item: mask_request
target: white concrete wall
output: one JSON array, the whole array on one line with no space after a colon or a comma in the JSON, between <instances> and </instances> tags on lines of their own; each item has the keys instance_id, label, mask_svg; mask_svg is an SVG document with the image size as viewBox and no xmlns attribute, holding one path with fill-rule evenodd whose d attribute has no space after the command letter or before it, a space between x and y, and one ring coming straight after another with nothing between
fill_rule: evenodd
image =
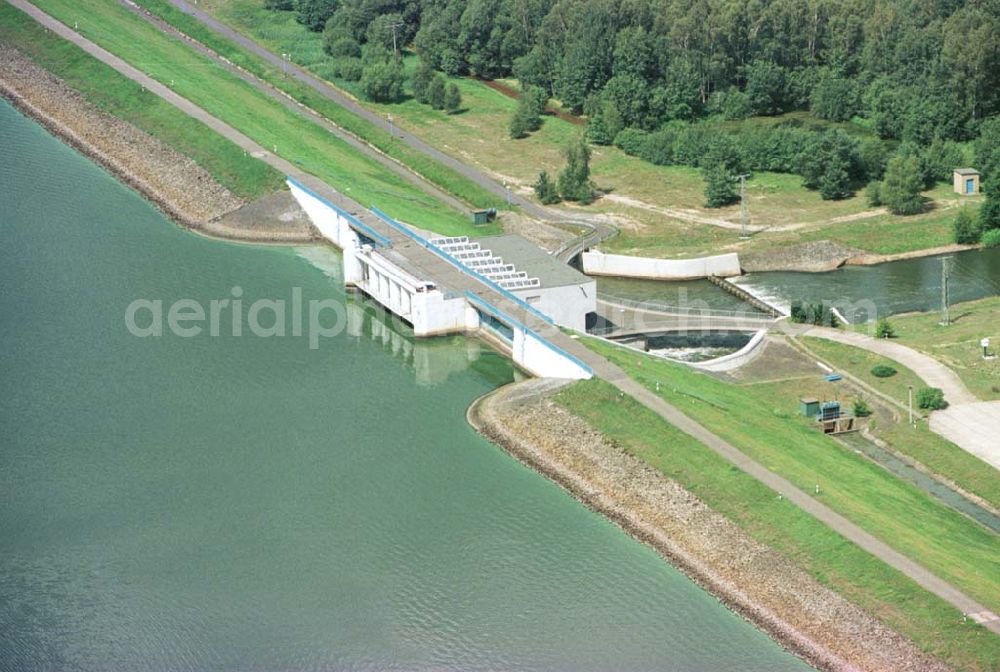
<instances>
[{"instance_id":1,"label":"white concrete wall","mask_svg":"<svg viewBox=\"0 0 1000 672\"><path fill-rule=\"evenodd\" d=\"M515 327L512 357L517 364L527 371L539 377L546 377L584 380L592 378L592 373L550 345L539 336Z\"/></svg>"},{"instance_id":2,"label":"white concrete wall","mask_svg":"<svg viewBox=\"0 0 1000 672\"><path fill-rule=\"evenodd\" d=\"M463 296L448 298L439 290L415 293L412 300L412 316L411 323L417 336L430 336L469 331L473 331L479 327L478 315L469 305Z\"/></svg>"},{"instance_id":3,"label":"white concrete wall","mask_svg":"<svg viewBox=\"0 0 1000 672\"><path fill-rule=\"evenodd\" d=\"M513 293L553 320L558 325L582 332L586 330L586 313L596 312L596 280L585 284L560 287L540 288L518 290ZM536 302L532 297L538 297Z\"/></svg>"},{"instance_id":4,"label":"white concrete wall","mask_svg":"<svg viewBox=\"0 0 1000 672\"><path fill-rule=\"evenodd\" d=\"M311 194L300 188L292 182L287 182L292 194L296 200L322 235L343 250L345 246L345 230L350 230L345 218L341 217L336 211Z\"/></svg>"},{"instance_id":5,"label":"white concrete wall","mask_svg":"<svg viewBox=\"0 0 1000 672\"><path fill-rule=\"evenodd\" d=\"M730 371L743 366L751 361L762 351L766 336L766 330L758 330L746 345L736 352L717 358L701 362L684 362L691 367L714 372L721 372Z\"/></svg>"},{"instance_id":6,"label":"white concrete wall","mask_svg":"<svg viewBox=\"0 0 1000 672\"><path fill-rule=\"evenodd\" d=\"M588 274L652 279L675 280L704 278L710 276L728 277L741 275L741 269L738 255L734 253L693 259L663 259L607 254L594 250L582 253L583 271Z\"/></svg>"}]
</instances>

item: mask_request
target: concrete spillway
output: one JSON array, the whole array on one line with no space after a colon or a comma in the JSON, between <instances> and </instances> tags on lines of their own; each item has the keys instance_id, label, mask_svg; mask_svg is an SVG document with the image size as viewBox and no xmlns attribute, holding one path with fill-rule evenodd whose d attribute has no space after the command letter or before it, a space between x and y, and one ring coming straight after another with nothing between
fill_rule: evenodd
<instances>
[{"instance_id":1,"label":"concrete spillway","mask_svg":"<svg viewBox=\"0 0 1000 672\"><path fill-rule=\"evenodd\" d=\"M493 280L448 253L447 248L437 245L376 209L367 212L346 198L338 205L312 188L289 176L287 181L293 195L321 234L343 252L345 285L363 292L413 327L415 336L423 337L456 333L482 333L493 343L499 342L516 364L531 374L543 377L586 379L594 374L588 365L545 339L534 325L555 326L551 318Z\"/></svg>"}]
</instances>

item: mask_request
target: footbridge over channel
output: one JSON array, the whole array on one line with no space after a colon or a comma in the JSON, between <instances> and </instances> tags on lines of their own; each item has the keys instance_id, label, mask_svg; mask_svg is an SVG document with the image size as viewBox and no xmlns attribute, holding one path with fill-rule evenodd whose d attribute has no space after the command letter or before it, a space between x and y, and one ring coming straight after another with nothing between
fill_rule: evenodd
<instances>
[{"instance_id":1,"label":"footbridge over channel","mask_svg":"<svg viewBox=\"0 0 1000 672\"><path fill-rule=\"evenodd\" d=\"M447 239L429 240L375 208L366 210L318 180L302 176L286 178L293 195L321 234L343 251L344 281L347 286L360 290L413 327L415 337L478 332L507 352L516 364L531 374L543 377L586 379L593 376L592 368L578 357L552 342L552 338L565 338L552 319L514 294L506 286L523 284L524 276L506 276L504 269L488 268L490 277L481 273L465 259L454 256L455 241Z\"/></svg>"},{"instance_id":2,"label":"footbridge over channel","mask_svg":"<svg viewBox=\"0 0 1000 672\"><path fill-rule=\"evenodd\" d=\"M749 309L742 311L717 310L699 306L671 306L632 302L621 299L606 299L599 296L597 302L597 314L600 319L596 326L588 330L591 334L605 336L627 336L651 333L694 331L757 331L770 329L778 321L774 317Z\"/></svg>"}]
</instances>

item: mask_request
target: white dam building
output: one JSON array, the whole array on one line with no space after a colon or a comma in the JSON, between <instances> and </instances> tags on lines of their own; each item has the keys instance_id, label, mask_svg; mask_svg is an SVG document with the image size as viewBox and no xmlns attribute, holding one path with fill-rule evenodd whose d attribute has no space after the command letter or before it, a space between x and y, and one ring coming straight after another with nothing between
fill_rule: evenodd
<instances>
[{"instance_id":1,"label":"white dam building","mask_svg":"<svg viewBox=\"0 0 1000 672\"><path fill-rule=\"evenodd\" d=\"M456 333L478 333L510 356L523 370L540 377L591 379L594 371L580 359L549 341L545 334L561 325L584 332L586 314L596 310L596 282L563 264L520 236L500 236L471 240L467 238L427 238L374 207L367 211L340 195L332 195L341 205L314 190L329 191L329 186L318 184L312 189L290 176L287 181L292 193L321 235L343 251L344 284L358 289L412 326L414 336L422 337Z\"/></svg>"},{"instance_id":2,"label":"white dam building","mask_svg":"<svg viewBox=\"0 0 1000 672\"><path fill-rule=\"evenodd\" d=\"M534 244L519 235L499 235L472 239L465 237L431 239L430 242L449 254L466 266L522 299L561 326L584 332L586 315L596 311L596 281L550 255Z\"/></svg>"}]
</instances>

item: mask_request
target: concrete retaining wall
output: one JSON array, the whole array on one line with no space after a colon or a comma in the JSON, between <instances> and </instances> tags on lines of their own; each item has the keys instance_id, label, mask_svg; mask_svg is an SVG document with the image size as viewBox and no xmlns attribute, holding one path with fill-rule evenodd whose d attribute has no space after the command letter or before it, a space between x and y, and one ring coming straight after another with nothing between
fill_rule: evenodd
<instances>
[{"instance_id":1,"label":"concrete retaining wall","mask_svg":"<svg viewBox=\"0 0 1000 672\"><path fill-rule=\"evenodd\" d=\"M491 315L511 328L513 332L513 341L510 345L512 359L523 369L536 376L582 380L593 378L593 371L585 363L551 343L545 338L473 293L466 291L466 297L471 305L478 311Z\"/></svg>"},{"instance_id":2,"label":"concrete retaining wall","mask_svg":"<svg viewBox=\"0 0 1000 672\"><path fill-rule=\"evenodd\" d=\"M514 291L513 293L552 319L557 324L581 332L586 331L586 313L596 312L596 280L585 284L535 288Z\"/></svg>"},{"instance_id":3,"label":"concrete retaining wall","mask_svg":"<svg viewBox=\"0 0 1000 672\"><path fill-rule=\"evenodd\" d=\"M589 251L582 254L583 269L586 274L666 280L698 279L713 276L728 277L741 275L739 256L735 253L692 259L662 259L609 254L605 254L599 251Z\"/></svg>"},{"instance_id":4,"label":"concrete retaining wall","mask_svg":"<svg viewBox=\"0 0 1000 672\"><path fill-rule=\"evenodd\" d=\"M758 330L746 345L738 351L718 358L702 362L692 362L688 364L692 367L713 372L721 372L733 370L747 364L759 354L766 339L766 330Z\"/></svg>"}]
</instances>

